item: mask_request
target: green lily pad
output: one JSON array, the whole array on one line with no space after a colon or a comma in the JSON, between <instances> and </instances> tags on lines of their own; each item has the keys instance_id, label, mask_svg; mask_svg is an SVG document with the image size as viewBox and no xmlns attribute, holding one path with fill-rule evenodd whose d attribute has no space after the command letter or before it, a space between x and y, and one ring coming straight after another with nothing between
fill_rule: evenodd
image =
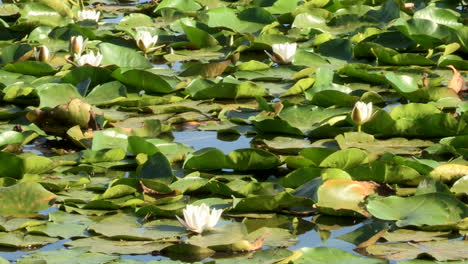
<instances>
[{"instance_id":1,"label":"green lily pad","mask_svg":"<svg viewBox=\"0 0 468 264\"><path fill-rule=\"evenodd\" d=\"M269 96L268 92L262 87L252 82L240 82L234 79L225 79L221 82L217 83L207 80L200 79L196 79L189 84L186 88L186 90L190 95L194 99L225 98L235 99L238 98L251 98L259 96Z\"/></svg>"},{"instance_id":2,"label":"green lily pad","mask_svg":"<svg viewBox=\"0 0 468 264\"><path fill-rule=\"evenodd\" d=\"M227 156L227 160L229 167L239 171L258 170L272 169L280 165L280 161L278 157L271 153L257 149L240 149L230 152Z\"/></svg>"},{"instance_id":3,"label":"green lily pad","mask_svg":"<svg viewBox=\"0 0 468 264\"><path fill-rule=\"evenodd\" d=\"M71 100L75 98L81 98L81 96L77 90L76 87L70 84L61 84L52 83L48 84L44 84L36 88L38 92L39 100L40 98L40 108L44 108L47 107L52 108L58 105L67 103Z\"/></svg>"},{"instance_id":4,"label":"green lily pad","mask_svg":"<svg viewBox=\"0 0 468 264\"><path fill-rule=\"evenodd\" d=\"M0 166L0 177L7 177L19 179L23 176L25 169L24 161L20 158L13 154L12 154L5 152L0 152L0 163L5 165Z\"/></svg>"},{"instance_id":5,"label":"green lily pad","mask_svg":"<svg viewBox=\"0 0 468 264\"><path fill-rule=\"evenodd\" d=\"M151 253L155 251L160 251L165 248L171 245L171 243L165 242L143 241L135 241L113 240L97 237L91 237L89 238L79 239L71 241L66 243L66 245L71 247L71 249L76 248L86 247L90 247L90 252L96 253L111 254L147 254Z\"/></svg>"},{"instance_id":6,"label":"green lily pad","mask_svg":"<svg viewBox=\"0 0 468 264\"><path fill-rule=\"evenodd\" d=\"M17 262L27 264L42 262L50 263L54 264L65 263L77 264L80 263L105 263L113 261L118 259L119 257L115 256L111 256L98 253L89 253L88 251L89 247L79 247L81 248L67 249L60 249L45 251L38 251L31 254L25 255Z\"/></svg>"},{"instance_id":7,"label":"green lily pad","mask_svg":"<svg viewBox=\"0 0 468 264\"><path fill-rule=\"evenodd\" d=\"M122 100L127 97L126 87L119 82L115 81L114 82L110 82L94 87L92 91L87 95L85 100L89 103L95 105L107 105L115 103Z\"/></svg>"},{"instance_id":8,"label":"green lily pad","mask_svg":"<svg viewBox=\"0 0 468 264\"><path fill-rule=\"evenodd\" d=\"M174 91L174 90L169 83L159 76L155 74L148 71L141 70L128 68L120 68L112 72L112 76L121 82L125 84L150 93L169 93Z\"/></svg>"},{"instance_id":9,"label":"green lily pad","mask_svg":"<svg viewBox=\"0 0 468 264\"><path fill-rule=\"evenodd\" d=\"M149 68L152 66L147 59L136 51L132 49L125 47L109 43L100 43L98 46L100 50L103 57L102 64L104 65L109 64L113 64L119 67L126 67L145 68Z\"/></svg>"},{"instance_id":10,"label":"green lily pad","mask_svg":"<svg viewBox=\"0 0 468 264\"><path fill-rule=\"evenodd\" d=\"M0 245L6 247L26 248L28 247L43 246L57 241L59 239L46 236L31 235L25 234L21 232L0 232Z\"/></svg>"},{"instance_id":11,"label":"green lily pad","mask_svg":"<svg viewBox=\"0 0 468 264\"><path fill-rule=\"evenodd\" d=\"M371 135L365 133L353 132L350 132L339 135L335 138L341 149L353 148L358 148L363 149L371 153L383 154L387 152L390 153L404 155L416 155L421 153L423 148L431 146L433 144L431 141L427 141L416 139L409 140L404 138L395 138L384 140L377 140Z\"/></svg>"},{"instance_id":12,"label":"green lily pad","mask_svg":"<svg viewBox=\"0 0 468 264\"><path fill-rule=\"evenodd\" d=\"M48 223L45 225L33 226L27 228L28 233L33 234L45 235L49 237L71 238L74 237L82 237L86 236L85 231L87 227L86 225L70 223Z\"/></svg>"},{"instance_id":13,"label":"green lily pad","mask_svg":"<svg viewBox=\"0 0 468 264\"><path fill-rule=\"evenodd\" d=\"M56 72L56 71L52 66L48 64L43 62L31 61L20 61L22 62L17 62L13 64L8 64L2 68L4 69L4 70L12 72L31 75L38 76L43 76L52 74Z\"/></svg>"},{"instance_id":14,"label":"green lily pad","mask_svg":"<svg viewBox=\"0 0 468 264\"><path fill-rule=\"evenodd\" d=\"M334 264L343 263L345 262L351 264L384 264L389 263L385 260L381 259L360 257L345 251L339 249L326 247L319 247L315 248L302 248L298 251L302 254L298 259L294 260L294 263L301 263Z\"/></svg>"},{"instance_id":15,"label":"green lily pad","mask_svg":"<svg viewBox=\"0 0 468 264\"><path fill-rule=\"evenodd\" d=\"M182 235L185 231L185 229L178 226L161 225L148 223L149 224L142 225L138 223L138 218L134 216L126 214L117 214L103 219L100 222L89 225L89 229L106 237L116 239L140 241L150 241L176 237Z\"/></svg>"},{"instance_id":16,"label":"green lily pad","mask_svg":"<svg viewBox=\"0 0 468 264\"><path fill-rule=\"evenodd\" d=\"M389 220L396 220L396 225L400 227L411 225L416 226L452 225L461 221L468 216L468 209L466 205L450 195L439 193L431 193L410 197L402 197L392 196L384 198L370 199L367 204L367 209L371 214L380 219Z\"/></svg>"},{"instance_id":17,"label":"green lily pad","mask_svg":"<svg viewBox=\"0 0 468 264\"><path fill-rule=\"evenodd\" d=\"M346 170L359 165L367 162L368 158L368 154L362 150L349 148L350 149L340 150L335 152L331 154L321 161L319 166L322 167L338 168Z\"/></svg>"},{"instance_id":18,"label":"green lily pad","mask_svg":"<svg viewBox=\"0 0 468 264\"><path fill-rule=\"evenodd\" d=\"M206 148L199 150L189 154L184 162L183 167L187 169L208 170L216 170L228 167L227 166L227 162L225 154L221 151L215 148Z\"/></svg>"},{"instance_id":19,"label":"green lily pad","mask_svg":"<svg viewBox=\"0 0 468 264\"><path fill-rule=\"evenodd\" d=\"M14 186L0 188L0 197L3 202L0 206L0 216L32 216L42 210L47 209L50 205L49 203L57 197L52 193L43 188L39 183L29 181L12 185Z\"/></svg>"},{"instance_id":20,"label":"green lily pad","mask_svg":"<svg viewBox=\"0 0 468 264\"><path fill-rule=\"evenodd\" d=\"M416 258L421 255L431 256L433 258L439 261L456 260L462 260L467 258L466 248L468 244L468 241L451 241L445 240L443 241L415 242L410 244L408 243L398 243L386 244L372 245L366 248L366 250L369 254L390 259L399 260L410 258Z\"/></svg>"}]
</instances>

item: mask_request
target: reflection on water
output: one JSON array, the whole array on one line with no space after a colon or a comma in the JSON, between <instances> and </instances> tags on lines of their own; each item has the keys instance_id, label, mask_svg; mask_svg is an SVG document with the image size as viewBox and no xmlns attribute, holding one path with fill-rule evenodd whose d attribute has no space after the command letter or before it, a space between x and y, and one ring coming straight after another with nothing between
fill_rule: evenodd
<instances>
[{"instance_id":1,"label":"reflection on water","mask_svg":"<svg viewBox=\"0 0 468 264\"><path fill-rule=\"evenodd\" d=\"M230 141L223 140L217 132L213 131L190 131L178 132L174 131L173 133L175 142L183 143L193 147L196 151L197 150L208 147L213 147L222 150L226 154L234 150L242 148L249 148L251 139L241 135L236 140Z\"/></svg>"},{"instance_id":2,"label":"reflection on water","mask_svg":"<svg viewBox=\"0 0 468 264\"><path fill-rule=\"evenodd\" d=\"M53 250L64 249L65 248L64 243L71 241L71 239L64 239L37 249L26 249L9 252L6 251L9 249L5 249L1 247L0 248L0 256L6 259L7 260L14 261L20 259L22 256L30 254L39 251L48 251Z\"/></svg>"},{"instance_id":3,"label":"reflection on water","mask_svg":"<svg viewBox=\"0 0 468 264\"><path fill-rule=\"evenodd\" d=\"M48 214L59 210L60 209L56 206L51 206L53 207L50 207L47 209L41 211L38 213L46 216L48 215Z\"/></svg>"},{"instance_id":4,"label":"reflection on water","mask_svg":"<svg viewBox=\"0 0 468 264\"><path fill-rule=\"evenodd\" d=\"M118 24L120 21L124 16L124 14L118 14L116 17L108 18L101 19L102 22L113 24Z\"/></svg>"},{"instance_id":5,"label":"reflection on water","mask_svg":"<svg viewBox=\"0 0 468 264\"><path fill-rule=\"evenodd\" d=\"M383 108L382 109L389 113L391 113L394 108L402 104L399 102L393 102L395 103L390 103L388 104Z\"/></svg>"},{"instance_id":6,"label":"reflection on water","mask_svg":"<svg viewBox=\"0 0 468 264\"><path fill-rule=\"evenodd\" d=\"M152 67L154 69L171 69L175 71L180 72L182 71L182 67L183 63L179 61L169 64L164 63L162 64L153 64Z\"/></svg>"},{"instance_id":7,"label":"reflection on water","mask_svg":"<svg viewBox=\"0 0 468 264\"><path fill-rule=\"evenodd\" d=\"M337 239L335 238L340 236L353 231L358 228L362 226L362 223L351 226L349 226L333 230L330 231L330 237L326 241L322 241L319 234L316 230L312 230L303 234L302 234L297 237L298 241L296 244L288 248L288 249L292 250L296 250L305 247L329 247L338 248L349 252L353 252L355 245L345 241Z\"/></svg>"}]
</instances>

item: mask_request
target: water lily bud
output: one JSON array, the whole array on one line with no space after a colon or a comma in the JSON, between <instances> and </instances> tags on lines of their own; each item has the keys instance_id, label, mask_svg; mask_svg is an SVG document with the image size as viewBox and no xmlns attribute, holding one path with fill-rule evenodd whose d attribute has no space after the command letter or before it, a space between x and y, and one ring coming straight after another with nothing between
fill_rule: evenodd
<instances>
[{"instance_id":1,"label":"water lily bud","mask_svg":"<svg viewBox=\"0 0 468 264\"><path fill-rule=\"evenodd\" d=\"M86 43L86 42L81 35L77 36L72 36L70 39L70 53L74 54L81 55L85 47Z\"/></svg>"},{"instance_id":2,"label":"water lily bud","mask_svg":"<svg viewBox=\"0 0 468 264\"><path fill-rule=\"evenodd\" d=\"M142 31L138 31L135 37L136 42L138 47L143 51L146 52L151 50L156 44L158 39L158 35L152 36L150 32L148 31L140 30Z\"/></svg>"},{"instance_id":3,"label":"water lily bud","mask_svg":"<svg viewBox=\"0 0 468 264\"><path fill-rule=\"evenodd\" d=\"M358 101L355 105L352 111L351 116L352 120L359 126L360 126L370 120L372 116L372 102L365 104L364 102Z\"/></svg>"},{"instance_id":4,"label":"water lily bud","mask_svg":"<svg viewBox=\"0 0 468 264\"><path fill-rule=\"evenodd\" d=\"M265 51L270 58L274 61L281 64L290 64L296 52L297 47L297 43L284 43L280 44L274 44L272 45L273 55L272 55L266 51Z\"/></svg>"},{"instance_id":5,"label":"water lily bud","mask_svg":"<svg viewBox=\"0 0 468 264\"><path fill-rule=\"evenodd\" d=\"M78 98L73 98L70 102L56 106L53 111L55 116L59 119L64 121L71 125L79 125L81 128L86 129L88 128L91 117L91 105L85 102Z\"/></svg>"},{"instance_id":6,"label":"water lily bud","mask_svg":"<svg viewBox=\"0 0 468 264\"><path fill-rule=\"evenodd\" d=\"M50 58L50 54L49 49L45 46L40 46L39 49L38 53L36 57L36 59L43 62L47 62Z\"/></svg>"},{"instance_id":7,"label":"water lily bud","mask_svg":"<svg viewBox=\"0 0 468 264\"><path fill-rule=\"evenodd\" d=\"M77 16L77 17L79 21L83 21L87 20L94 21L98 22L100 17L100 12L95 10L81 10L83 11L78 11Z\"/></svg>"},{"instance_id":8,"label":"water lily bud","mask_svg":"<svg viewBox=\"0 0 468 264\"><path fill-rule=\"evenodd\" d=\"M181 217L176 216L180 223L190 231L198 234L202 233L204 229L210 229L214 227L217 223L222 213L223 210L211 209L204 203L199 206L191 205L187 205L185 209L183 209L184 219L179 218Z\"/></svg>"}]
</instances>

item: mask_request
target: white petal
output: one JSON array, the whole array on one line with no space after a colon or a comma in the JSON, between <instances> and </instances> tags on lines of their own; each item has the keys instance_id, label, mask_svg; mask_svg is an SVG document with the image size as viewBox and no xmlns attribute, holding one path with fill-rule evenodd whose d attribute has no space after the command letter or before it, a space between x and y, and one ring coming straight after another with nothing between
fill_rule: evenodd
<instances>
[{"instance_id":1,"label":"white petal","mask_svg":"<svg viewBox=\"0 0 468 264\"><path fill-rule=\"evenodd\" d=\"M280 44L274 44L272 45L272 49L275 54L282 59L284 63L290 63L296 52L297 46L297 44L295 43L284 43Z\"/></svg>"},{"instance_id":2,"label":"white petal","mask_svg":"<svg viewBox=\"0 0 468 264\"><path fill-rule=\"evenodd\" d=\"M208 228L212 228L216 225L220 218L223 211L224 210L218 209L220 210L214 209L212 209L212 210L207 223L206 225Z\"/></svg>"},{"instance_id":3,"label":"white petal","mask_svg":"<svg viewBox=\"0 0 468 264\"><path fill-rule=\"evenodd\" d=\"M185 221L178 216L176 214L176 217L181 224L188 229L190 228Z\"/></svg>"},{"instance_id":4,"label":"white petal","mask_svg":"<svg viewBox=\"0 0 468 264\"><path fill-rule=\"evenodd\" d=\"M372 111L373 107L372 102L370 102L366 105L367 111L367 116L366 121L368 121L372 116Z\"/></svg>"}]
</instances>

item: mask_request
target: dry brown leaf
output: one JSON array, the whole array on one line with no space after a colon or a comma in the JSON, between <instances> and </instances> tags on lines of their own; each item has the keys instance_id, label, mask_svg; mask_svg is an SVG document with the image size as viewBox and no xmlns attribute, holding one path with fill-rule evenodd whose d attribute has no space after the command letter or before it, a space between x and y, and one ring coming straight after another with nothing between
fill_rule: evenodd
<instances>
[{"instance_id":1,"label":"dry brown leaf","mask_svg":"<svg viewBox=\"0 0 468 264\"><path fill-rule=\"evenodd\" d=\"M428 87L429 85L428 77L428 73L426 72L424 72L423 77L422 84L423 82L423 87Z\"/></svg>"},{"instance_id":2,"label":"dry brown leaf","mask_svg":"<svg viewBox=\"0 0 468 264\"><path fill-rule=\"evenodd\" d=\"M389 229L384 229L378 232L367 240L357 245L356 248L365 248L376 243L388 230Z\"/></svg>"},{"instance_id":3,"label":"dry brown leaf","mask_svg":"<svg viewBox=\"0 0 468 264\"><path fill-rule=\"evenodd\" d=\"M142 186L143 193L150 195L155 195L159 194L158 192L150 188L146 187L142 181L139 181L141 188Z\"/></svg>"},{"instance_id":4,"label":"dry brown leaf","mask_svg":"<svg viewBox=\"0 0 468 264\"><path fill-rule=\"evenodd\" d=\"M453 73L452 79L450 81L448 87L453 90L458 94L460 91L465 90L466 90L466 86L463 78L458 70L452 65L448 65L447 67L451 69L452 69Z\"/></svg>"}]
</instances>

